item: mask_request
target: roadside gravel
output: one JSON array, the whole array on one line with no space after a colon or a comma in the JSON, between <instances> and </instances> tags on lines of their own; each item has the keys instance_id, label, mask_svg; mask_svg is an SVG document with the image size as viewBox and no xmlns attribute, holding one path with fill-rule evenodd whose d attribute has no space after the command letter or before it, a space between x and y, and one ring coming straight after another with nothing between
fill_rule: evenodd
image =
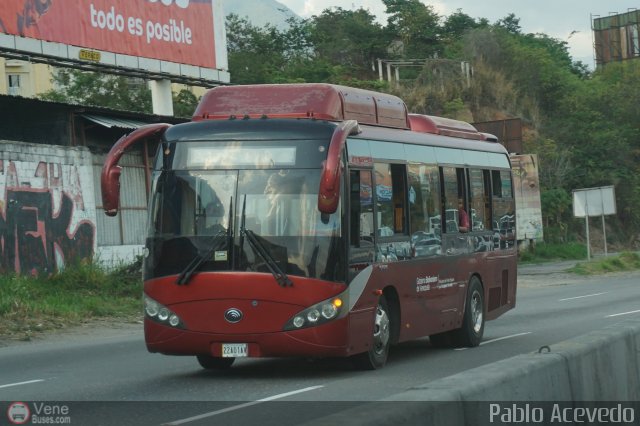
<instances>
[{"instance_id":1,"label":"roadside gravel","mask_svg":"<svg viewBox=\"0 0 640 426\"><path fill-rule=\"evenodd\" d=\"M552 286L572 284L601 279L603 275L594 275L584 276L566 272L569 269L581 262L571 261L558 262L535 265L518 265L518 287L529 287ZM613 272L606 274L607 276L624 277L637 277L640 284L640 270L633 271Z\"/></svg>"}]
</instances>

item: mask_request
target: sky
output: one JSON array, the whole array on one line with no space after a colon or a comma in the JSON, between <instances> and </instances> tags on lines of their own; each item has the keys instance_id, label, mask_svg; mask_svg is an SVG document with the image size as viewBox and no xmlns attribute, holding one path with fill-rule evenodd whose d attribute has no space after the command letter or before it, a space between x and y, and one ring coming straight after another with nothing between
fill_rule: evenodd
<instances>
[{"instance_id":1,"label":"sky","mask_svg":"<svg viewBox=\"0 0 640 426\"><path fill-rule=\"evenodd\" d=\"M594 68L594 52L591 28L591 19L626 12L630 9L640 9L640 1L624 0L613 0L607 1L595 0L433 0L420 0L425 4L433 6L434 10L441 16L447 16L459 9L464 13L474 18L487 18L491 24L513 12L520 20L520 25L524 33L544 33L556 39L567 41L570 54L574 61L581 61L592 69ZM363 7L378 17L379 23L386 24L385 7L381 0L278 0L298 15L304 18L319 14L326 8L337 6L346 9Z\"/></svg>"}]
</instances>

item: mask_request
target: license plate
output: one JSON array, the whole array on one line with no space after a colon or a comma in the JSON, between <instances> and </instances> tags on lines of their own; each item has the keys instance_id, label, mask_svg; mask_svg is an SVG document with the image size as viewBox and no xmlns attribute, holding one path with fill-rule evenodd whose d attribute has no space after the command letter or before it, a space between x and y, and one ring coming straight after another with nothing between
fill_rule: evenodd
<instances>
[{"instance_id":1,"label":"license plate","mask_svg":"<svg viewBox=\"0 0 640 426\"><path fill-rule=\"evenodd\" d=\"M240 344L222 344L222 357L248 357L248 346L245 342Z\"/></svg>"}]
</instances>

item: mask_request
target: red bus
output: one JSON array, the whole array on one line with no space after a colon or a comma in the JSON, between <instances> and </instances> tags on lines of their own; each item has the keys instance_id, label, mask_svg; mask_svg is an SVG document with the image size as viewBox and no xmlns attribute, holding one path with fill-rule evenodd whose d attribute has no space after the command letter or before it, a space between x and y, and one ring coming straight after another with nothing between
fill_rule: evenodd
<instances>
[{"instance_id":1,"label":"red bus","mask_svg":"<svg viewBox=\"0 0 640 426\"><path fill-rule=\"evenodd\" d=\"M148 351L171 355L194 355L206 369L227 368L239 357L351 357L360 368L375 369L385 365L391 345L429 335L433 345L477 346L482 339L485 323L515 307L516 285L515 205L508 152L495 139L460 121L408 113L403 100L391 95L329 84L286 84L215 87L204 95L191 122L177 125L157 124L145 126L120 139L112 149L102 171L102 193L106 214L117 214L119 197L119 160L125 150L139 141L154 139L159 142L152 178L144 268L145 339Z\"/></svg>"}]
</instances>

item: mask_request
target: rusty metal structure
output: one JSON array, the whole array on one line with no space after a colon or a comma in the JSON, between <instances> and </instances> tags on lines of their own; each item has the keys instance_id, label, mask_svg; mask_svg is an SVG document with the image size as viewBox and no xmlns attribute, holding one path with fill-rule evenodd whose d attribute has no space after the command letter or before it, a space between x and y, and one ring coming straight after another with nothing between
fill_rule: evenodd
<instances>
[{"instance_id":1,"label":"rusty metal structure","mask_svg":"<svg viewBox=\"0 0 640 426\"><path fill-rule=\"evenodd\" d=\"M640 10L632 9L624 13L614 14L604 17L593 15L591 19L596 59L596 66L601 66L607 63L632 59L640 58Z\"/></svg>"},{"instance_id":2,"label":"rusty metal structure","mask_svg":"<svg viewBox=\"0 0 640 426\"><path fill-rule=\"evenodd\" d=\"M482 122L474 122L472 124L478 131L491 134L497 137L498 141L507 148L507 151L511 154L523 154L522 120L519 118L508 119Z\"/></svg>"}]
</instances>

